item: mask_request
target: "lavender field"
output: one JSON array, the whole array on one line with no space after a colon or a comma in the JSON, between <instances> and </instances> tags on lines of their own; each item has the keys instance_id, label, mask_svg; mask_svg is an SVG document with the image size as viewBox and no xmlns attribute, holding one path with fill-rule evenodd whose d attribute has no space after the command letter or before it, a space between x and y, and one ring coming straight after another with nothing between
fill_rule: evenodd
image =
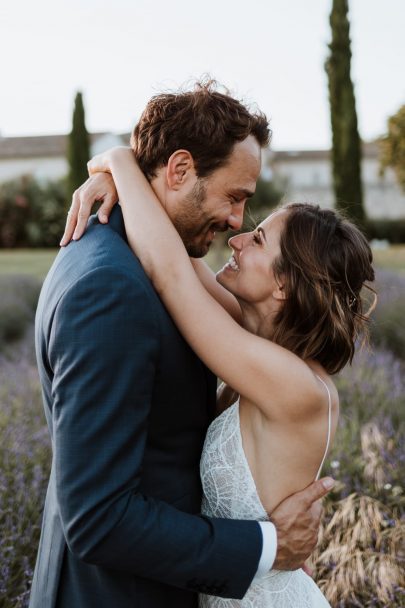
<instances>
[{"instance_id":1,"label":"lavender field","mask_svg":"<svg viewBox=\"0 0 405 608\"><path fill-rule=\"evenodd\" d=\"M337 486L325 503L325 510L318 549L313 559L316 579L334 608L371 607L405 607L404 560L404 513L405 499L403 485L405 477L404 425L405 409L405 275L382 269L378 275L379 304L373 325L371 346L357 355L353 367L345 369L337 380L341 398L341 415L340 426L333 450L323 471L338 480ZM27 603L39 536L41 514L50 463L50 446L43 413L33 349L32 322L40 281L30 277L0 276L0 423L0 608L25 608Z\"/></svg>"}]
</instances>

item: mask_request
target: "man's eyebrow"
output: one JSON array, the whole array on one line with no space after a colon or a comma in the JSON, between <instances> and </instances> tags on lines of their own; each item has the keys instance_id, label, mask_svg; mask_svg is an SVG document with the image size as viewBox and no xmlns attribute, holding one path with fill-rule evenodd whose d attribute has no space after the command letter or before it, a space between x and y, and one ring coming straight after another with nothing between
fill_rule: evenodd
<instances>
[{"instance_id":1,"label":"man's eyebrow","mask_svg":"<svg viewBox=\"0 0 405 608\"><path fill-rule=\"evenodd\" d=\"M262 234L263 237L265 242L267 242L266 235L264 229L262 227L258 227L257 230L258 232Z\"/></svg>"},{"instance_id":2,"label":"man's eyebrow","mask_svg":"<svg viewBox=\"0 0 405 608\"><path fill-rule=\"evenodd\" d=\"M235 197L244 198L251 198L255 193L255 192L248 189L240 188L238 188L230 191L230 195Z\"/></svg>"}]
</instances>

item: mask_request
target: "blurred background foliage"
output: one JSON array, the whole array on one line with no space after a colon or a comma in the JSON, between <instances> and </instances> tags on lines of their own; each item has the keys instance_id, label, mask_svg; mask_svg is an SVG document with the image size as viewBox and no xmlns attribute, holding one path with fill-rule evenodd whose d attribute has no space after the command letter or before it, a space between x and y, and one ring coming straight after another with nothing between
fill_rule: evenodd
<instances>
[{"instance_id":1,"label":"blurred background foliage","mask_svg":"<svg viewBox=\"0 0 405 608\"><path fill-rule=\"evenodd\" d=\"M381 152L381 171L383 174L387 167L393 168L396 174L397 180L405 193L405 105L402 105L397 112L388 119L388 130L386 135L380 140Z\"/></svg>"},{"instance_id":2,"label":"blurred background foliage","mask_svg":"<svg viewBox=\"0 0 405 608\"><path fill-rule=\"evenodd\" d=\"M27 176L0 184L0 247L6 248L37 247L55 247L59 243L66 219L66 184L64 180L56 182L47 182L43 184L32 177Z\"/></svg>"}]
</instances>

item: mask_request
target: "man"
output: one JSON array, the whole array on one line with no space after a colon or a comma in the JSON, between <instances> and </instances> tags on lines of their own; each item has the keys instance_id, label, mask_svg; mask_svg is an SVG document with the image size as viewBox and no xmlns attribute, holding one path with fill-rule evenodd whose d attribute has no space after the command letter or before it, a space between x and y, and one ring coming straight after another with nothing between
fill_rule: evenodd
<instances>
[{"instance_id":1,"label":"man","mask_svg":"<svg viewBox=\"0 0 405 608\"><path fill-rule=\"evenodd\" d=\"M46 413L53 444L53 460L30 608L196 608L198 591L225 597L242 598L254 577L265 573L270 568L293 569L301 566L315 545L321 508L314 502L331 489L319 482L283 502L272 514L272 522L213 520L200 515L201 490L198 462L207 428L215 413L215 379L180 336L126 241L121 212L117 205L107 226L93 216L85 236L61 251L49 273L40 296L36 324L36 345ZM137 160L180 234L191 256L204 256L217 231L241 228L246 198L253 194L261 166L255 150L268 144L269 131L265 117L251 113L241 104L208 84L178 95L158 95L149 102L133 134L132 144ZM106 206L115 198L113 187L107 176L96 176L74 195L73 211L102 197ZM190 183L189 161L192 157L194 174ZM76 232L77 238L83 229L83 219Z\"/></svg>"}]
</instances>

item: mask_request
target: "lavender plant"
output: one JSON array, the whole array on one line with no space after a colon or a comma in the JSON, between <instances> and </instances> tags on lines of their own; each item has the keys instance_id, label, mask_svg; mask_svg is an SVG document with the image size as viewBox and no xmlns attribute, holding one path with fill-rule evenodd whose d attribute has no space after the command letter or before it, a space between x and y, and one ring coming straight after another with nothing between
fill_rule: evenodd
<instances>
[{"instance_id":1,"label":"lavender plant","mask_svg":"<svg viewBox=\"0 0 405 608\"><path fill-rule=\"evenodd\" d=\"M403 321L405 313L405 275L386 270L378 269L377 277L378 305L373 316L371 327L371 331L372 339L375 345L389 350L398 357L405 361L405 326Z\"/></svg>"},{"instance_id":2,"label":"lavender plant","mask_svg":"<svg viewBox=\"0 0 405 608\"><path fill-rule=\"evenodd\" d=\"M399 608L405 605L403 573L405 569L404 526L404 499L403 481L405 477L404 427L405 407L405 364L401 349L405 342L402 325L405 308L405 278L387 271L378 273L379 302L372 334L377 348L360 352L356 357L352 367L347 367L337 378L341 404L340 422L333 449L323 471L337 479L337 485L326 501L318 548L314 556L315 577L334 608L385 607ZM50 446L42 408L39 383L33 351L32 320L40 285L34 279L21 277L0 277L0 354L0 413L0 580L0 608L26 608L39 539L40 525L51 459ZM23 340L10 346L10 340L22 335L28 327L28 332ZM395 329L391 333L386 330L391 324Z\"/></svg>"},{"instance_id":3,"label":"lavender plant","mask_svg":"<svg viewBox=\"0 0 405 608\"><path fill-rule=\"evenodd\" d=\"M4 349L7 344L23 336L32 319L33 319L41 285L40 281L33 277L24 275L19 275L15 276L0 276L0 351Z\"/></svg>"},{"instance_id":4,"label":"lavender plant","mask_svg":"<svg viewBox=\"0 0 405 608\"><path fill-rule=\"evenodd\" d=\"M404 427L405 423L405 366L390 353L376 350L359 352L352 368L346 368L337 379L341 403L340 422L333 449L324 471L338 479L336 489L325 502L325 512L321 528L319 543L314 558L317 581L334 608L372 607L381 608L388 606L397 607L405 605L405 544L404 498L403 482L405 475Z\"/></svg>"},{"instance_id":5,"label":"lavender plant","mask_svg":"<svg viewBox=\"0 0 405 608\"><path fill-rule=\"evenodd\" d=\"M32 330L24 342L15 347L12 357L0 356L0 435L2 439L0 446L0 605L6 608L25 608L28 604L28 598L39 539L40 522L49 472L50 454L50 444L44 418L36 366L33 354Z\"/></svg>"}]
</instances>

